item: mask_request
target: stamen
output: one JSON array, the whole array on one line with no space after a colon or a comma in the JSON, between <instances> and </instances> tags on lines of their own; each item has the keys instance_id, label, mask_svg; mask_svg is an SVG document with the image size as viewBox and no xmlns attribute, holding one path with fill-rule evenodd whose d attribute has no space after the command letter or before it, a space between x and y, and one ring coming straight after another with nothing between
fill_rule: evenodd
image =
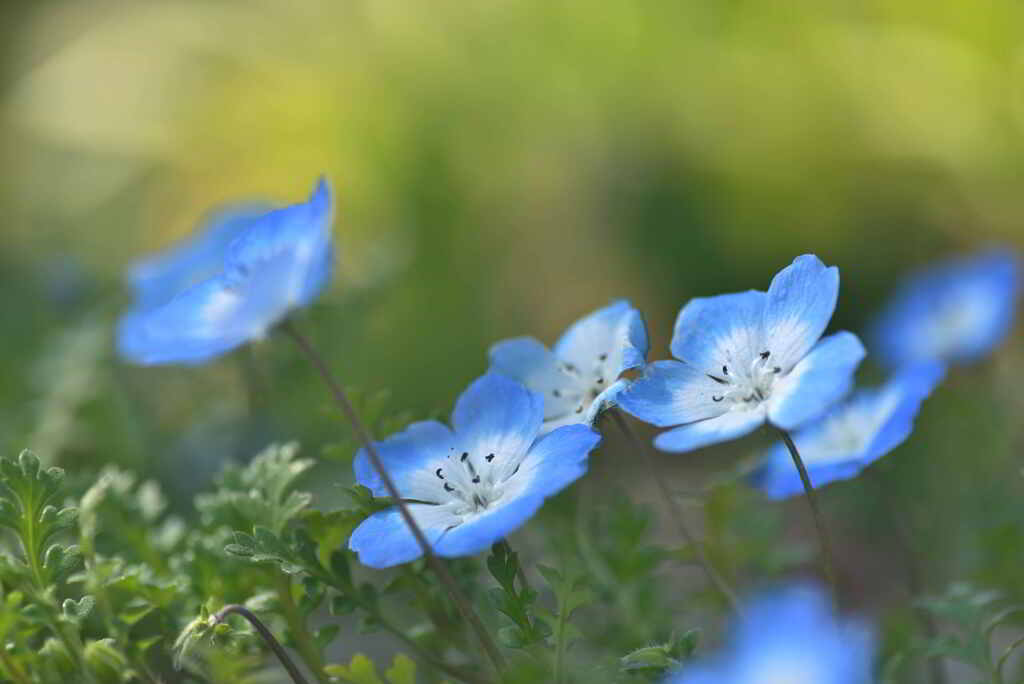
<instances>
[{"instance_id":1,"label":"stamen","mask_svg":"<svg viewBox=\"0 0 1024 684\"><path fill-rule=\"evenodd\" d=\"M469 455L468 452L463 452L461 455L460 459L463 463L464 462L466 461Z\"/></svg>"},{"instance_id":2,"label":"stamen","mask_svg":"<svg viewBox=\"0 0 1024 684\"><path fill-rule=\"evenodd\" d=\"M596 381L597 385L598 383L599 385L604 383L604 379L603 377L599 377Z\"/></svg>"},{"instance_id":3,"label":"stamen","mask_svg":"<svg viewBox=\"0 0 1024 684\"><path fill-rule=\"evenodd\" d=\"M441 469L440 467L436 469L435 474L438 478L443 480L445 479L443 475L442 474L442 467Z\"/></svg>"},{"instance_id":4,"label":"stamen","mask_svg":"<svg viewBox=\"0 0 1024 684\"><path fill-rule=\"evenodd\" d=\"M727 376L730 374L726 365L723 365L722 368L723 374Z\"/></svg>"},{"instance_id":5,"label":"stamen","mask_svg":"<svg viewBox=\"0 0 1024 684\"><path fill-rule=\"evenodd\" d=\"M724 397L722 396L717 396L713 395L711 399L715 402L720 402L722 401Z\"/></svg>"},{"instance_id":6,"label":"stamen","mask_svg":"<svg viewBox=\"0 0 1024 684\"><path fill-rule=\"evenodd\" d=\"M763 360L767 360L770 356L771 352L767 350L760 353L760 358Z\"/></svg>"},{"instance_id":7,"label":"stamen","mask_svg":"<svg viewBox=\"0 0 1024 684\"><path fill-rule=\"evenodd\" d=\"M444 490L449 492L453 492L454 491L454 487L447 483L445 483L444 486Z\"/></svg>"},{"instance_id":8,"label":"stamen","mask_svg":"<svg viewBox=\"0 0 1024 684\"><path fill-rule=\"evenodd\" d=\"M575 412L575 413L579 414L583 412L583 408L582 404L579 406L578 406Z\"/></svg>"},{"instance_id":9,"label":"stamen","mask_svg":"<svg viewBox=\"0 0 1024 684\"><path fill-rule=\"evenodd\" d=\"M778 366L774 366L772 370L773 370L773 373L777 374L781 373L782 368Z\"/></svg>"},{"instance_id":10,"label":"stamen","mask_svg":"<svg viewBox=\"0 0 1024 684\"><path fill-rule=\"evenodd\" d=\"M556 389L552 391L552 395L557 398L559 398L563 395L559 389Z\"/></svg>"},{"instance_id":11,"label":"stamen","mask_svg":"<svg viewBox=\"0 0 1024 684\"><path fill-rule=\"evenodd\" d=\"M728 381L718 377L710 374L706 374L707 377L720 384L729 384Z\"/></svg>"},{"instance_id":12,"label":"stamen","mask_svg":"<svg viewBox=\"0 0 1024 684\"><path fill-rule=\"evenodd\" d=\"M606 361L608 357L608 353L601 353L598 358L601 362Z\"/></svg>"},{"instance_id":13,"label":"stamen","mask_svg":"<svg viewBox=\"0 0 1024 684\"><path fill-rule=\"evenodd\" d=\"M495 458L495 454L491 453L486 456L485 459L487 462L491 462Z\"/></svg>"},{"instance_id":14,"label":"stamen","mask_svg":"<svg viewBox=\"0 0 1024 684\"><path fill-rule=\"evenodd\" d=\"M475 484L480 483L481 479L479 475L477 475L472 478L471 482Z\"/></svg>"}]
</instances>

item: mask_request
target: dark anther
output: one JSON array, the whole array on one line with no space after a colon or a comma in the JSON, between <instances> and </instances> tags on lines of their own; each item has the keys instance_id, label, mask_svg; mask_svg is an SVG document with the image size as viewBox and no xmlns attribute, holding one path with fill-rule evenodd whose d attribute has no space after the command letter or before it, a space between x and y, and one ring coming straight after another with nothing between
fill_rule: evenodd
<instances>
[{"instance_id":1,"label":"dark anther","mask_svg":"<svg viewBox=\"0 0 1024 684\"><path fill-rule=\"evenodd\" d=\"M767 360L770 356L771 352L767 350L760 353L760 358L763 360Z\"/></svg>"},{"instance_id":2,"label":"dark anther","mask_svg":"<svg viewBox=\"0 0 1024 684\"><path fill-rule=\"evenodd\" d=\"M450 492L454 491L454 487L447 483L445 483L444 486L444 490Z\"/></svg>"},{"instance_id":3,"label":"dark anther","mask_svg":"<svg viewBox=\"0 0 1024 684\"><path fill-rule=\"evenodd\" d=\"M491 462L495 458L495 454L491 453L486 456L485 459L487 462Z\"/></svg>"},{"instance_id":4,"label":"dark anther","mask_svg":"<svg viewBox=\"0 0 1024 684\"><path fill-rule=\"evenodd\" d=\"M476 476L471 479L472 483L478 483L482 480L481 479L479 475Z\"/></svg>"},{"instance_id":5,"label":"dark anther","mask_svg":"<svg viewBox=\"0 0 1024 684\"><path fill-rule=\"evenodd\" d=\"M602 361L602 362L607 360L608 356L608 354L607 353L603 353L599 355L599 360Z\"/></svg>"},{"instance_id":6,"label":"dark anther","mask_svg":"<svg viewBox=\"0 0 1024 684\"><path fill-rule=\"evenodd\" d=\"M581 405L579 406L578 406L575 412L576 413L578 414L583 412L583 406Z\"/></svg>"},{"instance_id":7,"label":"dark anther","mask_svg":"<svg viewBox=\"0 0 1024 684\"><path fill-rule=\"evenodd\" d=\"M557 398L561 397L562 394L560 390L556 389L552 391L552 395Z\"/></svg>"},{"instance_id":8,"label":"dark anther","mask_svg":"<svg viewBox=\"0 0 1024 684\"><path fill-rule=\"evenodd\" d=\"M598 384L603 384L604 382L604 378L600 377L596 380L597 385Z\"/></svg>"},{"instance_id":9,"label":"dark anther","mask_svg":"<svg viewBox=\"0 0 1024 684\"><path fill-rule=\"evenodd\" d=\"M442 467L441 469L440 467L436 469L435 474L438 478L443 480L444 478L442 474Z\"/></svg>"},{"instance_id":10,"label":"dark anther","mask_svg":"<svg viewBox=\"0 0 1024 684\"><path fill-rule=\"evenodd\" d=\"M716 376L710 374L706 374L709 378L716 382L720 384L728 384L728 381L725 380Z\"/></svg>"},{"instance_id":11,"label":"dark anther","mask_svg":"<svg viewBox=\"0 0 1024 684\"><path fill-rule=\"evenodd\" d=\"M712 399L714 402L718 402L722 401L724 397L722 396L714 396L713 394Z\"/></svg>"},{"instance_id":12,"label":"dark anther","mask_svg":"<svg viewBox=\"0 0 1024 684\"><path fill-rule=\"evenodd\" d=\"M781 373L782 368L778 366L774 366L776 367L773 367L773 373L777 374Z\"/></svg>"},{"instance_id":13,"label":"dark anther","mask_svg":"<svg viewBox=\"0 0 1024 684\"><path fill-rule=\"evenodd\" d=\"M469 455L468 452L463 452L460 458L461 461L464 462L466 461Z\"/></svg>"},{"instance_id":14,"label":"dark anther","mask_svg":"<svg viewBox=\"0 0 1024 684\"><path fill-rule=\"evenodd\" d=\"M514 475L519 472L520 466L521 465L517 465L511 474L510 477Z\"/></svg>"},{"instance_id":15,"label":"dark anther","mask_svg":"<svg viewBox=\"0 0 1024 684\"><path fill-rule=\"evenodd\" d=\"M575 372L576 368L574 364L570 363L565 363L564 366L565 370L569 371L570 372Z\"/></svg>"},{"instance_id":16,"label":"dark anther","mask_svg":"<svg viewBox=\"0 0 1024 684\"><path fill-rule=\"evenodd\" d=\"M726 365L723 365L722 368L723 374L727 376L730 374Z\"/></svg>"}]
</instances>

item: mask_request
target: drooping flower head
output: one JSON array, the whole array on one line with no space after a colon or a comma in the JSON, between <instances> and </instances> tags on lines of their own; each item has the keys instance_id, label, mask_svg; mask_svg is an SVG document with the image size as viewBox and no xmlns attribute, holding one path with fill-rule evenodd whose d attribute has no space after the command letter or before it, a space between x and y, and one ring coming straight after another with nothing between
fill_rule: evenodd
<instances>
[{"instance_id":1,"label":"drooping flower head","mask_svg":"<svg viewBox=\"0 0 1024 684\"><path fill-rule=\"evenodd\" d=\"M615 397L628 383L619 376L626 371L643 366L648 349L647 331L641 315L627 300L619 300L588 315L571 325L551 350L532 337L522 337L505 340L494 345L490 350L491 370L517 380L544 397L544 431L575 423L592 424L601 410L614 403Z\"/></svg>"},{"instance_id":2,"label":"drooping flower head","mask_svg":"<svg viewBox=\"0 0 1024 684\"><path fill-rule=\"evenodd\" d=\"M543 396L500 374L488 373L473 382L457 400L451 419L452 429L437 421L419 422L377 444L383 464L436 554L449 557L478 554L519 527L539 509L545 499L562 490L586 472L588 455L601 439L598 433L583 424L564 426L538 438L543 418ZM360 524L350 537L349 546L367 566L383 568L414 560L422 552L396 507L374 514ZM389 494L364 449L357 454L354 464L356 480L381 497Z\"/></svg>"},{"instance_id":3,"label":"drooping flower head","mask_svg":"<svg viewBox=\"0 0 1024 684\"><path fill-rule=\"evenodd\" d=\"M876 322L873 338L881 357L892 368L925 361L968 362L983 356L1002 340L1013 325L1020 287L1020 266L1018 257L1008 250L996 250L938 264L913 275L900 287Z\"/></svg>"},{"instance_id":4,"label":"drooping flower head","mask_svg":"<svg viewBox=\"0 0 1024 684\"><path fill-rule=\"evenodd\" d=\"M946 370L941 363L931 362L908 368L896 374L881 387L859 390L820 418L793 433L792 438L801 456L813 486L817 488L837 480L853 478L869 465L900 445L909 435L921 404L942 379ZM767 451L751 475L751 482L771 499L782 499L803 493L802 483L785 445L781 441Z\"/></svg>"},{"instance_id":5,"label":"drooping flower head","mask_svg":"<svg viewBox=\"0 0 1024 684\"><path fill-rule=\"evenodd\" d=\"M873 639L867 627L858 621L837 619L823 591L812 585L796 585L773 594L766 594L750 603L721 653L695 665L686 665L681 672L668 678L664 684L870 684L873 655Z\"/></svg>"},{"instance_id":6,"label":"drooping flower head","mask_svg":"<svg viewBox=\"0 0 1024 684\"><path fill-rule=\"evenodd\" d=\"M332 264L331 222L332 204L327 182L321 178L308 201L274 210L260 205L248 205L221 211L188 242L133 265L128 276L135 293L135 305L119 322L117 340L119 353L129 361L145 365L175 363L200 364L252 340L259 339L293 309L309 304L329 281Z\"/></svg>"},{"instance_id":7,"label":"drooping flower head","mask_svg":"<svg viewBox=\"0 0 1024 684\"><path fill-rule=\"evenodd\" d=\"M745 435L767 421L789 431L821 414L849 391L854 371L866 353L858 338L850 332L839 332L820 340L837 302L839 279L837 267L826 267L816 256L801 255L774 277L767 292L751 291L694 299L684 306L677 319L670 351L678 360L658 361L646 367L645 372L618 396L619 406L636 417L660 427L679 426L656 437L655 446L665 451L682 452Z\"/></svg>"}]
</instances>

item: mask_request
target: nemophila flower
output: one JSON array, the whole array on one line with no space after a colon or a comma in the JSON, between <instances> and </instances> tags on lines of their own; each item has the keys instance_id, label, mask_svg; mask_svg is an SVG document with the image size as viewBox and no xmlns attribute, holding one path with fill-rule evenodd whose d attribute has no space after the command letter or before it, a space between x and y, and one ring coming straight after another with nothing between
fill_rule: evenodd
<instances>
[{"instance_id":1,"label":"nemophila flower","mask_svg":"<svg viewBox=\"0 0 1024 684\"><path fill-rule=\"evenodd\" d=\"M449 557L477 554L518 528L538 510L544 500L569 485L586 471L588 454L597 444L601 436L586 425L566 425L538 438L543 418L543 397L518 383L493 372L474 381L457 400L451 419L452 429L437 421L419 422L377 444L383 464L436 554ZM396 507L371 515L350 535L349 546L365 565L387 567L410 561L422 555L420 548ZM357 481L379 497L389 494L364 449L358 453L353 464Z\"/></svg>"},{"instance_id":2,"label":"nemophila flower","mask_svg":"<svg viewBox=\"0 0 1024 684\"><path fill-rule=\"evenodd\" d=\"M813 486L817 488L837 480L853 478L869 465L900 445L909 435L921 404L941 380L945 372L944 366L936 361L904 369L879 388L860 389L819 419L803 427L792 435ZM767 451L750 477L753 484L771 499L781 499L804 493L801 480L785 445L781 441Z\"/></svg>"},{"instance_id":3,"label":"nemophila flower","mask_svg":"<svg viewBox=\"0 0 1024 684\"><path fill-rule=\"evenodd\" d=\"M873 639L868 628L859 621L836 618L827 597L816 586L798 585L756 599L747 606L744 615L734 629L723 652L704 661L686 665L682 672L668 678L664 684L870 684L873 655Z\"/></svg>"},{"instance_id":4,"label":"nemophila flower","mask_svg":"<svg viewBox=\"0 0 1024 684\"><path fill-rule=\"evenodd\" d=\"M544 431L575 423L592 424L601 410L614 403L615 397L628 383L620 378L623 372L644 365L648 347L647 332L641 315L627 300L619 300L578 320L564 333L551 350L532 337L521 337L501 341L490 349L491 370L518 380L544 397Z\"/></svg>"},{"instance_id":5,"label":"nemophila flower","mask_svg":"<svg viewBox=\"0 0 1024 684\"><path fill-rule=\"evenodd\" d=\"M815 255L801 255L774 277L767 292L752 291L693 299L679 313L670 350L677 359L650 363L642 375L618 396L619 406L638 418L660 427L679 426L656 437L655 446L665 451L682 452L745 435L767 421L788 431L820 415L849 390L855 369L864 356L864 348L856 336L845 331L820 339L837 302L839 279L837 267L826 267Z\"/></svg>"},{"instance_id":6,"label":"nemophila flower","mask_svg":"<svg viewBox=\"0 0 1024 684\"><path fill-rule=\"evenodd\" d=\"M119 353L126 359L138 364L202 363L262 336L292 310L310 303L329 281L332 263L331 231L332 203L327 182L321 178L308 201L275 210L253 205L223 211L187 243L134 265L128 275L135 292L135 305L119 322L117 341Z\"/></svg>"},{"instance_id":7,"label":"nemophila flower","mask_svg":"<svg viewBox=\"0 0 1024 684\"><path fill-rule=\"evenodd\" d=\"M996 250L938 264L913 275L900 287L876 322L873 338L881 357L891 367L931 360L966 362L979 358L1000 342L1012 326L1016 310L1020 285L1020 266L1018 257L1010 251Z\"/></svg>"}]
</instances>

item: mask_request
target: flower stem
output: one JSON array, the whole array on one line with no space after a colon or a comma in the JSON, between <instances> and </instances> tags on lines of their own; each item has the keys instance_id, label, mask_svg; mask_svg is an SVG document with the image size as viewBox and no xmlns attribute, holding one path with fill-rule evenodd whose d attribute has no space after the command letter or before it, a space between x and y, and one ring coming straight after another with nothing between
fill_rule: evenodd
<instances>
[{"instance_id":1,"label":"flower stem","mask_svg":"<svg viewBox=\"0 0 1024 684\"><path fill-rule=\"evenodd\" d=\"M725 599L734 612L741 613L738 599L736 594L725 579L716 569L706 554L702 542L698 541L690 530L664 478L659 477L655 460L651 452L637 437L620 411L616 409L610 412L618 427L636 451L642 454L649 474L657 486L681 535L688 546L694 550L698 561L708 579Z\"/></svg>"},{"instance_id":2,"label":"flower stem","mask_svg":"<svg viewBox=\"0 0 1024 684\"><path fill-rule=\"evenodd\" d=\"M351 425L359 440L364 446L369 459L421 549L428 564L447 590L459 611L475 632L485 652L497 672L502 672L506 664L505 660L480 619L476 614L446 567L434 553L432 548L412 515L390 476L384 467L375 444L344 391L329 369L325 361L309 341L289 320L282 325L283 330L293 339L317 370L330 391L342 414Z\"/></svg>"},{"instance_id":3,"label":"flower stem","mask_svg":"<svg viewBox=\"0 0 1024 684\"><path fill-rule=\"evenodd\" d=\"M211 624L216 625L224 621L228 615L233 614L240 615L249 622L275 654L295 684L308 684L306 680L283 646L257 616L244 606L237 604L231 604L224 607L213 616Z\"/></svg>"},{"instance_id":4,"label":"flower stem","mask_svg":"<svg viewBox=\"0 0 1024 684\"><path fill-rule=\"evenodd\" d=\"M282 573L276 571L274 579L281 608L297 650L309 669L313 672L315 679L322 684L328 683L321 654L308 629L304 618L300 613L294 600L290 578Z\"/></svg>"},{"instance_id":5,"label":"flower stem","mask_svg":"<svg viewBox=\"0 0 1024 684\"><path fill-rule=\"evenodd\" d=\"M822 556L822 562L826 579L834 592L837 588L834 558L828 534L819 508L814 490L805 466L795 444L787 431L779 428L779 432L792 458L794 464L798 471L805 492L805 496L811 510L820 544Z\"/></svg>"}]
</instances>

